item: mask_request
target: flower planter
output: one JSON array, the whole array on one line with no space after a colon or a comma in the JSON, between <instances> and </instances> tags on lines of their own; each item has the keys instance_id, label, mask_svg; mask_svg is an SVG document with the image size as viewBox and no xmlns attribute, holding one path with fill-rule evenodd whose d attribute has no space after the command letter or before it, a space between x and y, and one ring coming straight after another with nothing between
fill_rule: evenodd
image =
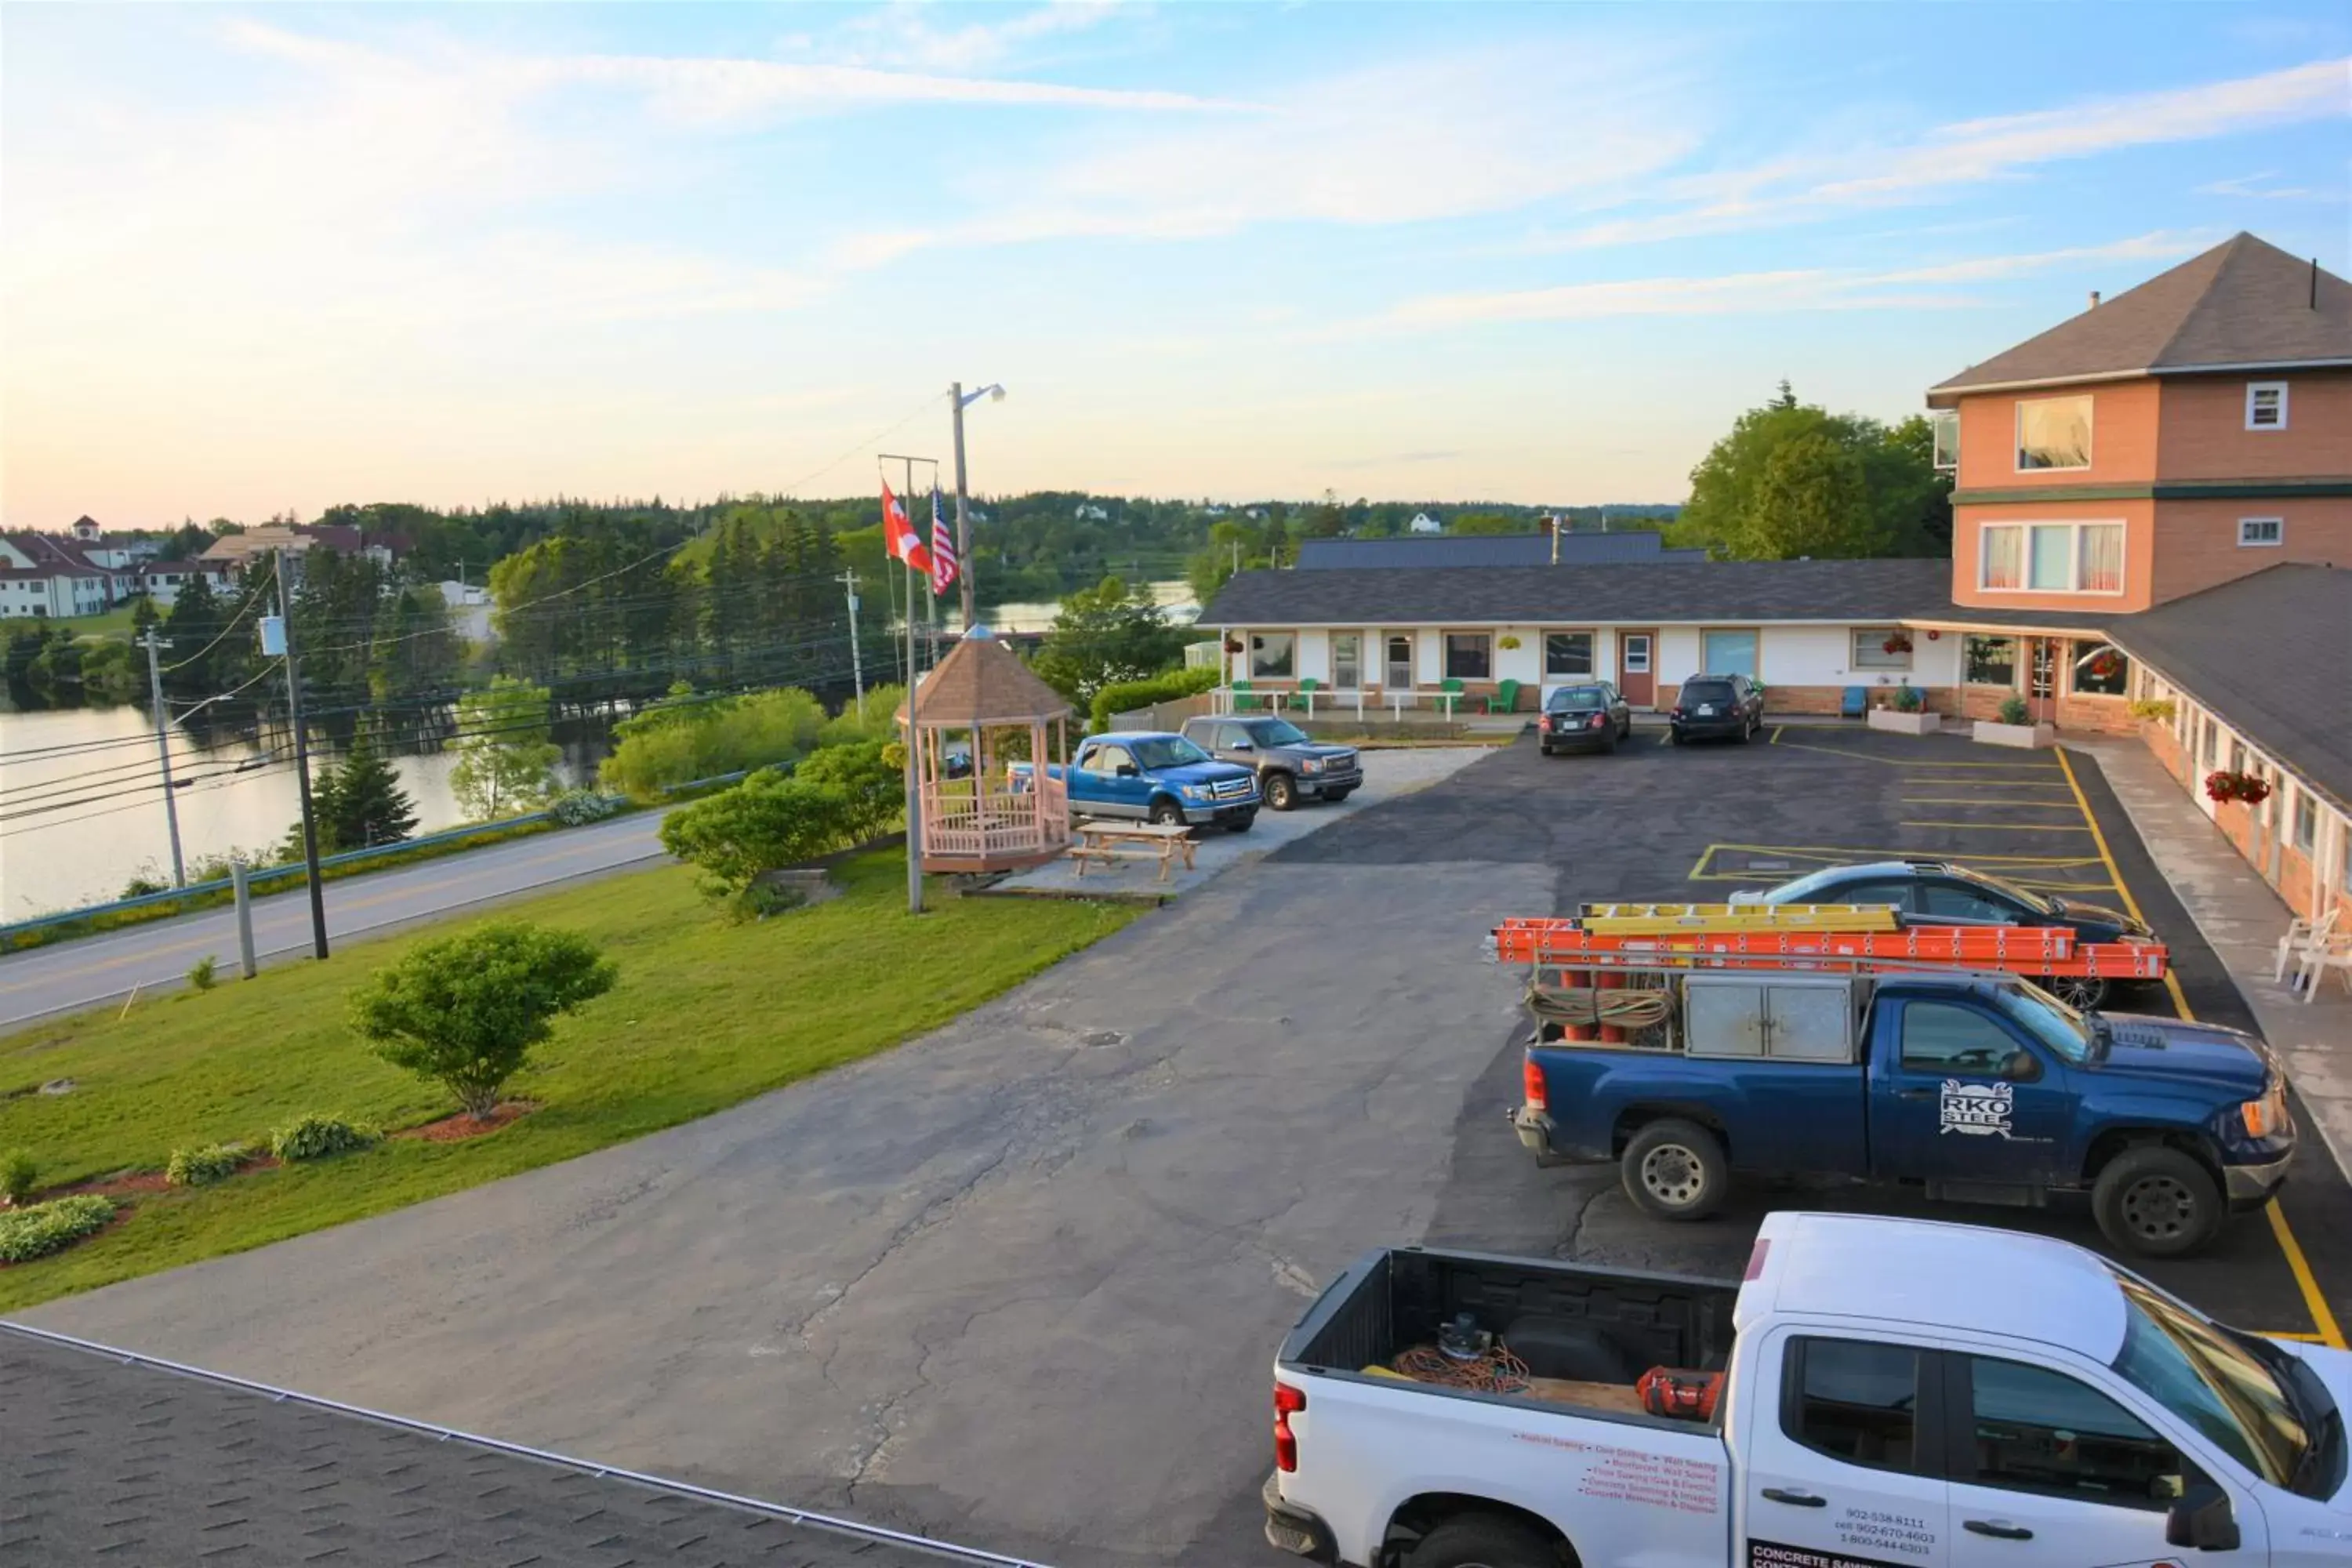
<instances>
[{"instance_id":1,"label":"flower planter","mask_svg":"<svg viewBox=\"0 0 2352 1568\"><path fill-rule=\"evenodd\" d=\"M1977 721L1972 727L1972 739L1981 742L2027 749L2047 747L2055 743L2054 723L2044 721L2024 725L2013 725L1986 721Z\"/></svg>"},{"instance_id":2,"label":"flower planter","mask_svg":"<svg viewBox=\"0 0 2352 1568\"><path fill-rule=\"evenodd\" d=\"M1937 732L1940 727L1940 715L1932 711L1906 712L1889 708L1869 710L1866 719L1868 728L1899 733L1921 735Z\"/></svg>"}]
</instances>

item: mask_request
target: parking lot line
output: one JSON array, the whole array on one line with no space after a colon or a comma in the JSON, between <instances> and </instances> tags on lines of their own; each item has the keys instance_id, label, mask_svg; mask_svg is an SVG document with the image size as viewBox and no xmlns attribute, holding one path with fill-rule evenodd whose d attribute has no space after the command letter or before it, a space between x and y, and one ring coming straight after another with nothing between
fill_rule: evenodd
<instances>
[{"instance_id":1,"label":"parking lot line","mask_svg":"<svg viewBox=\"0 0 2352 1568\"><path fill-rule=\"evenodd\" d=\"M2317 1284L2305 1256L2274 1195L2264 1205L2264 1211L2321 1341L2336 1349L2351 1348ZM2055 753L2093 839L2126 910L2135 919L2145 920L2122 875L2063 747ZM2193 1022L2195 1016L2175 973L2168 967L2164 981L2179 1018Z\"/></svg>"},{"instance_id":2,"label":"parking lot line","mask_svg":"<svg viewBox=\"0 0 2352 1568\"><path fill-rule=\"evenodd\" d=\"M1738 850L1767 854L1816 855L1838 857L1875 856L1896 858L1910 857L1941 859L1945 852L1915 848L1887 848L1853 846L1795 845L1725 842L1710 844L1700 863L1719 850ZM2097 856L2024 856L2005 854L1971 856L1972 861L1990 864L2074 867L2102 863Z\"/></svg>"},{"instance_id":3,"label":"parking lot line","mask_svg":"<svg viewBox=\"0 0 2352 1568\"><path fill-rule=\"evenodd\" d=\"M1815 745L1806 742L1780 741L1776 734L1773 744L1826 753L1852 760L1867 761L1892 767L1912 770L1954 768L2043 772L2056 772L2047 764L1958 761L1907 762L1876 755L1853 748Z\"/></svg>"},{"instance_id":4,"label":"parking lot line","mask_svg":"<svg viewBox=\"0 0 2352 1568\"><path fill-rule=\"evenodd\" d=\"M2018 806L2034 808L2073 809L2073 802L2062 799L2046 800L2019 799L1994 796L1947 797L1899 797L1902 804Z\"/></svg>"},{"instance_id":5,"label":"parking lot line","mask_svg":"<svg viewBox=\"0 0 2352 1568\"><path fill-rule=\"evenodd\" d=\"M1928 820L1901 820L1897 826L1934 828L2001 832L2044 832L2082 833L2091 830L2073 824L2059 825L1941 821Z\"/></svg>"}]
</instances>

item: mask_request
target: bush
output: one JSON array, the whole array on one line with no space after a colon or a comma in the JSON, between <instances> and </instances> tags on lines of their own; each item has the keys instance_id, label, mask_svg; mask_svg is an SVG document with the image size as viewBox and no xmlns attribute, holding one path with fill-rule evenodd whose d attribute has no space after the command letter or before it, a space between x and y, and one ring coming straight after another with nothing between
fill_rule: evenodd
<instances>
[{"instance_id":1,"label":"bush","mask_svg":"<svg viewBox=\"0 0 2352 1568\"><path fill-rule=\"evenodd\" d=\"M352 998L352 1024L385 1061L449 1088L468 1114L478 1119L495 1110L505 1079L524 1066L529 1048L550 1037L553 1018L610 991L617 970L585 937L517 921L504 921L418 945L377 974Z\"/></svg>"},{"instance_id":2,"label":"bush","mask_svg":"<svg viewBox=\"0 0 2352 1568\"><path fill-rule=\"evenodd\" d=\"M618 744L600 767L600 782L640 800L653 798L667 786L798 760L814 747L827 719L822 705L808 691L787 688L731 698L707 700L684 692L619 722L614 731Z\"/></svg>"},{"instance_id":3,"label":"bush","mask_svg":"<svg viewBox=\"0 0 2352 1568\"><path fill-rule=\"evenodd\" d=\"M270 1144L272 1153L281 1160L290 1162L320 1158L369 1147L381 1141L382 1134L374 1128L331 1116L309 1114L273 1132Z\"/></svg>"},{"instance_id":4,"label":"bush","mask_svg":"<svg viewBox=\"0 0 2352 1568\"><path fill-rule=\"evenodd\" d=\"M838 789L764 769L738 785L673 812L664 821L659 837L665 849L701 868L704 890L714 897L737 898L759 873L815 858L849 844L858 808Z\"/></svg>"},{"instance_id":5,"label":"bush","mask_svg":"<svg viewBox=\"0 0 2352 1568\"><path fill-rule=\"evenodd\" d=\"M248 1154L244 1144L231 1142L173 1151L164 1172L167 1184L175 1186L196 1186L213 1184L235 1174Z\"/></svg>"},{"instance_id":6,"label":"bush","mask_svg":"<svg viewBox=\"0 0 2352 1568\"><path fill-rule=\"evenodd\" d=\"M33 1189L38 1174L37 1163L26 1150L15 1149L0 1155L0 1202L12 1207L22 1204Z\"/></svg>"},{"instance_id":7,"label":"bush","mask_svg":"<svg viewBox=\"0 0 2352 1568\"><path fill-rule=\"evenodd\" d=\"M2144 699L2132 700L2127 710L2134 719L2147 722L2168 723L2177 716L2177 704L2171 699Z\"/></svg>"},{"instance_id":8,"label":"bush","mask_svg":"<svg viewBox=\"0 0 2352 1568\"><path fill-rule=\"evenodd\" d=\"M903 826L906 795L904 746L877 739L819 748L799 764L793 775L797 781L837 793L843 799L841 827L847 843L860 842Z\"/></svg>"},{"instance_id":9,"label":"bush","mask_svg":"<svg viewBox=\"0 0 2352 1568\"><path fill-rule=\"evenodd\" d=\"M1212 668L1180 671L1104 686L1094 694L1089 711L1089 732L1100 733L1109 729L1112 715L1201 694L1221 685L1221 670Z\"/></svg>"},{"instance_id":10,"label":"bush","mask_svg":"<svg viewBox=\"0 0 2352 1568\"><path fill-rule=\"evenodd\" d=\"M1894 707L1897 711L1908 714L1920 712L1924 704L1923 693L1906 683L1897 689L1894 698Z\"/></svg>"},{"instance_id":11,"label":"bush","mask_svg":"<svg viewBox=\"0 0 2352 1568\"><path fill-rule=\"evenodd\" d=\"M551 817L565 826L582 826L608 818L621 811L621 803L596 791L580 789L566 792L554 799L548 807Z\"/></svg>"},{"instance_id":12,"label":"bush","mask_svg":"<svg viewBox=\"0 0 2352 1568\"><path fill-rule=\"evenodd\" d=\"M197 991L204 992L213 989L217 983L216 969L216 955L207 954L190 967L186 977L191 986Z\"/></svg>"},{"instance_id":13,"label":"bush","mask_svg":"<svg viewBox=\"0 0 2352 1568\"><path fill-rule=\"evenodd\" d=\"M0 1263L21 1263L50 1254L103 1227L115 1215L118 1206L112 1199L94 1194L72 1194L32 1206L0 1213Z\"/></svg>"},{"instance_id":14,"label":"bush","mask_svg":"<svg viewBox=\"0 0 2352 1568\"><path fill-rule=\"evenodd\" d=\"M895 714L906 699L906 687L898 683L869 688L862 700L845 703L840 714L824 723L818 739L821 745L831 746L863 741L890 742L899 732Z\"/></svg>"},{"instance_id":15,"label":"bush","mask_svg":"<svg viewBox=\"0 0 2352 1568\"><path fill-rule=\"evenodd\" d=\"M2023 726L2031 721L2030 710L2022 698L2013 695L2002 700L1998 711L2000 723L2015 726Z\"/></svg>"}]
</instances>

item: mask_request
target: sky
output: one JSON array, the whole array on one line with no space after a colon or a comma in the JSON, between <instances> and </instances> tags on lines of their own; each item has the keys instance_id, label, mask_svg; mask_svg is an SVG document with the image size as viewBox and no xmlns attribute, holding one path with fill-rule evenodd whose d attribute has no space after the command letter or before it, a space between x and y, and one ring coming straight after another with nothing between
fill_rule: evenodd
<instances>
[{"instance_id":1,"label":"sky","mask_svg":"<svg viewBox=\"0 0 2352 1568\"><path fill-rule=\"evenodd\" d=\"M1677 501L1709 443L1786 376L1802 399L1894 421L1919 409L1924 387L2244 228L2343 274L2352 247L2352 11L2340 5L1127 5L1073 0L1039 5L0 6L0 523L58 529L83 512L121 528L392 500L442 506L555 496L844 495L872 488L877 450L949 456L948 384L1005 385L967 415L975 491L1063 488L1158 496Z\"/></svg>"}]
</instances>

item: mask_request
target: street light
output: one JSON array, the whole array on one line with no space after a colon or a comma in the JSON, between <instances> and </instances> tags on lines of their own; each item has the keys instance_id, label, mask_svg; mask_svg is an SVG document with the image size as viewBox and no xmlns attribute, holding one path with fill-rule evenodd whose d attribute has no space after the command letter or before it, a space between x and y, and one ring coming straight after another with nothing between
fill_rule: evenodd
<instances>
[{"instance_id":1,"label":"street light","mask_svg":"<svg viewBox=\"0 0 2352 1568\"><path fill-rule=\"evenodd\" d=\"M961 382L950 384L952 416L955 481L956 487L957 563L964 632L970 632L975 622L974 579L969 534L969 510L963 426L963 410L983 397L1000 402L1007 395L1002 384L991 384L966 394Z\"/></svg>"}]
</instances>

